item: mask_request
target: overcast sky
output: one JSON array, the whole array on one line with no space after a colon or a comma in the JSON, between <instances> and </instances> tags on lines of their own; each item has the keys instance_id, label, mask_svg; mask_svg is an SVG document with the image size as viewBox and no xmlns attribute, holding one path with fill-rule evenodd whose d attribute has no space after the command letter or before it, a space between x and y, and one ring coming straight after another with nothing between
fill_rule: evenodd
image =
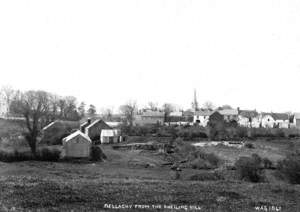
<instances>
[{"instance_id":1,"label":"overcast sky","mask_svg":"<svg viewBox=\"0 0 300 212\"><path fill-rule=\"evenodd\" d=\"M63 95L72 95L88 103L93 103L99 108L111 106L115 108L129 100L136 100L141 107L151 101L159 103L170 102L189 108L193 99L193 89L197 90L198 100L201 105L209 99L216 105L230 104L235 107L268 111L300 111L300 0L204 0L168 1L160 0L136 1L125 0L65 1L61 0L42 1L10 0L0 2L0 86L9 84L18 89L41 89Z\"/></svg>"}]
</instances>

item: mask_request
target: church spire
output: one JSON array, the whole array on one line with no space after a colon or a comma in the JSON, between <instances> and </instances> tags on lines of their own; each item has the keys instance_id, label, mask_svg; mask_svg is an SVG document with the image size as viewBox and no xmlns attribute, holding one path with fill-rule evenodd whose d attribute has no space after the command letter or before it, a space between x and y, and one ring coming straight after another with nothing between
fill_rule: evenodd
<instances>
[{"instance_id":1,"label":"church spire","mask_svg":"<svg viewBox=\"0 0 300 212\"><path fill-rule=\"evenodd\" d=\"M196 89L194 89L194 99L192 105L192 106L194 110L194 111L198 111L199 109L197 98Z\"/></svg>"}]
</instances>

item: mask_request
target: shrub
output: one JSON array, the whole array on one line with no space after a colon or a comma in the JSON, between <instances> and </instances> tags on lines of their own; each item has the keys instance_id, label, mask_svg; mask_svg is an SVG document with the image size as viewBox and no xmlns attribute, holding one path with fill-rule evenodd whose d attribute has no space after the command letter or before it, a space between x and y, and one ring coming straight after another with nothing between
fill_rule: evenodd
<instances>
[{"instance_id":1,"label":"shrub","mask_svg":"<svg viewBox=\"0 0 300 212\"><path fill-rule=\"evenodd\" d=\"M273 168L273 164L272 161L267 158L263 158L262 160L263 166L265 169L269 169Z\"/></svg>"},{"instance_id":2,"label":"shrub","mask_svg":"<svg viewBox=\"0 0 300 212\"><path fill-rule=\"evenodd\" d=\"M246 142L245 147L250 149L254 149L254 147L253 143L247 143Z\"/></svg>"},{"instance_id":3,"label":"shrub","mask_svg":"<svg viewBox=\"0 0 300 212\"><path fill-rule=\"evenodd\" d=\"M203 159L199 158L196 159L190 162L191 168L196 169L212 169L216 167L214 167L207 161Z\"/></svg>"},{"instance_id":4,"label":"shrub","mask_svg":"<svg viewBox=\"0 0 300 212\"><path fill-rule=\"evenodd\" d=\"M199 173L191 176L189 179L193 181L211 181L224 180L224 176L217 172L202 172L204 173Z\"/></svg>"},{"instance_id":5,"label":"shrub","mask_svg":"<svg viewBox=\"0 0 300 212\"><path fill-rule=\"evenodd\" d=\"M46 161L58 161L60 157L60 150L56 149L43 148L37 152L36 158L37 160Z\"/></svg>"},{"instance_id":6,"label":"shrub","mask_svg":"<svg viewBox=\"0 0 300 212\"><path fill-rule=\"evenodd\" d=\"M237 127L237 134L239 138L244 138L248 136L248 129L245 127Z\"/></svg>"},{"instance_id":7,"label":"shrub","mask_svg":"<svg viewBox=\"0 0 300 212\"><path fill-rule=\"evenodd\" d=\"M192 168L199 169L210 169L217 168L220 163L220 159L213 153L206 153L202 151L196 150L189 154L189 160L190 158Z\"/></svg>"},{"instance_id":8,"label":"shrub","mask_svg":"<svg viewBox=\"0 0 300 212\"><path fill-rule=\"evenodd\" d=\"M31 160L33 159L33 155L32 157L31 153L21 152L17 152L19 151L15 150L12 152L0 151L0 161L7 162L13 162L22 161Z\"/></svg>"},{"instance_id":9,"label":"shrub","mask_svg":"<svg viewBox=\"0 0 300 212\"><path fill-rule=\"evenodd\" d=\"M257 155L252 155L252 157L241 157L236 161L235 165L240 178L240 179L245 180L252 182L259 182L263 181L262 169L261 164L261 158Z\"/></svg>"},{"instance_id":10,"label":"shrub","mask_svg":"<svg viewBox=\"0 0 300 212\"><path fill-rule=\"evenodd\" d=\"M299 153L297 154L298 153L289 155L284 159L278 162L277 167L278 170L280 174L282 174L290 183L295 184L300 184L300 155Z\"/></svg>"},{"instance_id":11,"label":"shrub","mask_svg":"<svg viewBox=\"0 0 300 212\"><path fill-rule=\"evenodd\" d=\"M102 149L98 146L93 146L91 147L90 156L90 160L93 161L102 161L102 159L106 159L106 155L102 152Z\"/></svg>"}]
</instances>

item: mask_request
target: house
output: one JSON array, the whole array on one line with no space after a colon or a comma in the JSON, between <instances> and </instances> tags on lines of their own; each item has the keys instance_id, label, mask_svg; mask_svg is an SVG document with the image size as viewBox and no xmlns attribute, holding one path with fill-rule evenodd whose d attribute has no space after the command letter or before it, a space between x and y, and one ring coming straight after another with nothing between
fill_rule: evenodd
<instances>
[{"instance_id":1,"label":"house","mask_svg":"<svg viewBox=\"0 0 300 212\"><path fill-rule=\"evenodd\" d=\"M275 120L275 125L276 123L277 127L282 128L289 128L290 126L290 121L289 114L285 113L273 113L273 116Z\"/></svg>"},{"instance_id":2,"label":"house","mask_svg":"<svg viewBox=\"0 0 300 212\"><path fill-rule=\"evenodd\" d=\"M265 128L273 128L275 124L275 120L272 115L272 113L261 113L261 126Z\"/></svg>"},{"instance_id":3,"label":"house","mask_svg":"<svg viewBox=\"0 0 300 212\"><path fill-rule=\"evenodd\" d=\"M169 116L172 117L183 117L183 112L181 111L174 111L170 113Z\"/></svg>"},{"instance_id":4,"label":"house","mask_svg":"<svg viewBox=\"0 0 300 212\"><path fill-rule=\"evenodd\" d=\"M87 121L83 122L80 126L81 133L82 131L84 133L87 126L89 126L91 123L91 119L89 118L88 117Z\"/></svg>"},{"instance_id":5,"label":"house","mask_svg":"<svg viewBox=\"0 0 300 212\"><path fill-rule=\"evenodd\" d=\"M258 128L260 125L260 120L259 113L255 110L239 110L238 120L238 124L241 126L247 127L251 127Z\"/></svg>"},{"instance_id":6,"label":"house","mask_svg":"<svg viewBox=\"0 0 300 212\"><path fill-rule=\"evenodd\" d=\"M108 143L117 143L121 141L121 137L120 134L121 136L120 130L114 129L104 129L101 131L101 135L100 138L101 144Z\"/></svg>"},{"instance_id":7,"label":"house","mask_svg":"<svg viewBox=\"0 0 300 212\"><path fill-rule=\"evenodd\" d=\"M84 134L86 134L92 141L99 140L101 133L102 130L107 129L112 129L112 127L111 127L105 123L102 119L97 119L99 120L96 120L89 125L85 127Z\"/></svg>"},{"instance_id":8,"label":"house","mask_svg":"<svg viewBox=\"0 0 300 212\"><path fill-rule=\"evenodd\" d=\"M300 113L295 113L293 119L293 125L297 128L299 129L300 127Z\"/></svg>"},{"instance_id":9,"label":"house","mask_svg":"<svg viewBox=\"0 0 300 212\"><path fill-rule=\"evenodd\" d=\"M230 121L234 121L232 120L238 121L238 110L236 109L222 109L217 111L223 116L225 121L229 122Z\"/></svg>"},{"instance_id":10,"label":"house","mask_svg":"<svg viewBox=\"0 0 300 212\"><path fill-rule=\"evenodd\" d=\"M219 123L224 122L224 116L220 113L218 112L220 111L214 111L209 117L209 122L213 125Z\"/></svg>"},{"instance_id":11,"label":"house","mask_svg":"<svg viewBox=\"0 0 300 212\"><path fill-rule=\"evenodd\" d=\"M67 121L57 120L53 122L52 122L46 126L42 129L42 137L41 141L42 143L53 144L61 144L62 139L67 136L73 131L78 129L80 125L79 122L75 121Z\"/></svg>"},{"instance_id":12,"label":"house","mask_svg":"<svg viewBox=\"0 0 300 212\"><path fill-rule=\"evenodd\" d=\"M214 111L210 110L201 110L199 111L195 111L193 119L193 123L195 123L199 124L199 125L204 127L208 125L207 124L209 120L210 115L213 114Z\"/></svg>"},{"instance_id":13,"label":"house","mask_svg":"<svg viewBox=\"0 0 300 212\"><path fill-rule=\"evenodd\" d=\"M183 111L183 115L184 119L187 124L192 124L193 122L194 116L194 112L190 110L185 110L187 111Z\"/></svg>"},{"instance_id":14,"label":"house","mask_svg":"<svg viewBox=\"0 0 300 212\"><path fill-rule=\"evenodd\" d=\"M77 130L77 131L68 136L63 139L63 155L64 157L81 158L86 158L90 156L90 150L92 143L91 139L86 135L84 134L79 130Z\"/></svg>"},{"instance_id":15,"label":"house","mask_svg":"<svg viewBox=\"0 0 300 212\"><path fill-rule=\"evenodd\" d=\"M165 116L164 112L156 111L155 111L148 110L143 112L139 115L136 115L134 123L137 125L148 125L159 124L163 124L164 122Z\"/></svg>"},{"instance_id":16,"label":"house","mask_svg":"<svg viewBox=\"0 0 300 212\"><path fill-rule=\"evenodd\" d=\"M276 127L281 128L289 128L290 126L290 124L289 115L285 113L262 113L261 118L261 123L262 127L268 128L272 128Z\"/></svg>"}]
</instances>

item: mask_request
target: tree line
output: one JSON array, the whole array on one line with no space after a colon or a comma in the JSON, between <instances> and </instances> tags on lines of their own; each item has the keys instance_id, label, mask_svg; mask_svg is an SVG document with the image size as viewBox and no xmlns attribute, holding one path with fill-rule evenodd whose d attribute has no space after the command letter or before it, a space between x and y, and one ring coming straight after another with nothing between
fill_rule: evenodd
<instances>
[{"instance_id":1,"label":"tree line","mask_svg":"<svg viewBox=\"0 0 300 212\"><path fill-rule=\"evenodd\" d=\"M71 96L60 96L55 94L40 90L33 90L25 91L15 90L8 86L6 86L1 89L1 101L5 102L6 108L6 112L11 116L21 116L24 118L27 130L24 135L33 154L36 155L36 149L37 139L42 128L44 127L53 121L59 119L59 120L78 121L83 118L86 112L90 115L96 114L96 108L94 105L90 105L87 111L85 111L85 104L86 103L82 102L78 105L76 97Z\"/></svg>"}]
</instances>

